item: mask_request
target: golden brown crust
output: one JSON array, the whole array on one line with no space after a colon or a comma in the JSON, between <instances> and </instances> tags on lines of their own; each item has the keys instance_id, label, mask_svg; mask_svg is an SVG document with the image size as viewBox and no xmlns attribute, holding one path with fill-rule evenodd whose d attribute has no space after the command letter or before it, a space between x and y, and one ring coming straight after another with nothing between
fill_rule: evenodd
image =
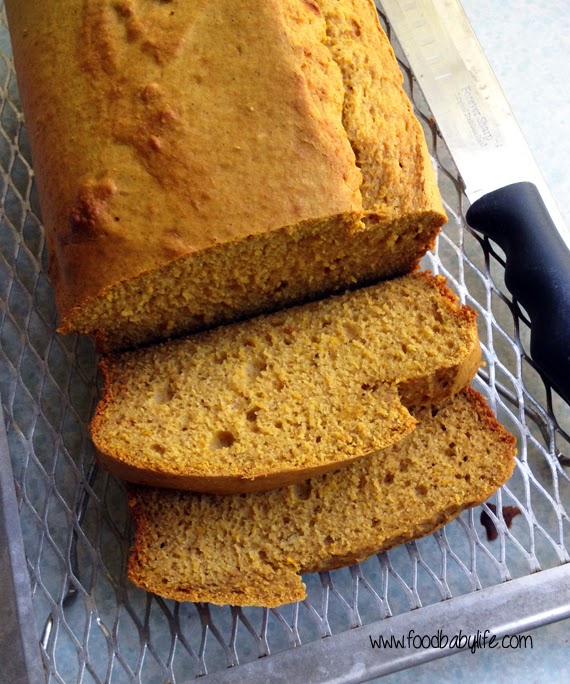
<instances>
[{"instance_id":1,"label":"golden brown crust","mask_svg":"<svg viewBox=\"0 0 570 684\"><path fill-rule=\"evenodd\" d=\"M129 562L129 578L139 586L168 598L271 607L305 598L299 573L329 570L361 561L370 555L435 531L465 509L480 504L510 477L514 468L515 440L497 421L482 396L469 387L442 408L417 408L418 428L403 441L379 454L370 456L336 473L331 473L299 485L269 492L229 497L219 497L133 486L128 493L135 526L135 538Z\"/></svg>"},{"instance_id":2,"label":"golden brown crust","mask_svg":"<svg viewBox=\"0 0 570 684\"><path fill-rule=\"evenodd\" d=\"M342 74L345 92L343 108L343 123L356 156L356 161L363 174L362 193L363 205L368 216L384 219L430 211L444 213L421 126L413 114L412 106L402 87L403 79L392 48L381 27L375 5L371 0L317 0L325 19L327 30L327 45Z\"/></svg>"}]
</instances>

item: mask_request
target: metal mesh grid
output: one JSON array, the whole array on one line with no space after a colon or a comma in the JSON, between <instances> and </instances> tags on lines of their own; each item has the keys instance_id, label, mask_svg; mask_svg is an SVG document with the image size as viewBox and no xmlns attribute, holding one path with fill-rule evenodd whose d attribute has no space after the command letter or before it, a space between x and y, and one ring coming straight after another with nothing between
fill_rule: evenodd
<instances>
[{"instance_id":1,"label":"metal mesh grid","mask_svg":"<svg viewBox=\"0 0 570 684\"><path fill-rule=\"evenodd\" d=\"M20 108L3 4L0 15L0 153L3 207L0 231L0 389L14 474L34 606L46 676L51 682L182 682L363 625L567 562L570 548L570 479L567 472L570 416L567 405L544 382L529 357L529 322L503 286L504 261L500 249L471 232L464 222L464 198L456 169L426 105L394 40L408 90L424 127L450 221L424 266L445 275L462 300L479 311L479 330L486 364L474 385L487 396L497 416L518 439L519 454L514 477L492 498L497 514L488 505L466 512L434 535L378 555L352 568L305 577L309 597L304 602L273 610L173 603L147 594L126 582L125 571L129 540L129 521L122 484L97 468L86 428L98 397L96 356L87 338L56 335L53 297L46 271L46 252L25 125ZM479 519L482 507L497 526L498 538L489 543ZM509 530L503 518L502 506L517 506L521 512Z\"/></svg>"}]
</instances>

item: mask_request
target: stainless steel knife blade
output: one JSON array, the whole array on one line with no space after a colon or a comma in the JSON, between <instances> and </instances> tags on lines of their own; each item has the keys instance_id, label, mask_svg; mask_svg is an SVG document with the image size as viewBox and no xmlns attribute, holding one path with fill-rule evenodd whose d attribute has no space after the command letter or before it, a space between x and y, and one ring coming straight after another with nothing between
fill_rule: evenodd
<instances>
[{"instance_id":1,"label":"stainless steel knife blade","mask_svg":"<svg viewBox=\"0 0 570 684\"><path fill-rule=\"evenodd\" d=\"M488 192L515 182L528 181L536 185L553 221L566 244L570 248L570 231L563 219L532 155L507 101L466 16L458 0L383 0L377 4L384 10L429 105L437 124L463 179L467 196L472 203Z\"/></svg>"},{"instance_id":2,"label":"stainless steel knife blade","mask_svg":"<svg viewBox=\"0 0 570 684\"><path fill-rule=\"evenodd\" d=\"M505 284L529 315L531 320L531 356L555 390L570 404L570 233L534 160L522 133L458 0L381 0L381 8L385 13L407 58L463 180L466 194L472 204L466 214L467 224L499 243L506 255Z\"/></svg>"}]
</instances>

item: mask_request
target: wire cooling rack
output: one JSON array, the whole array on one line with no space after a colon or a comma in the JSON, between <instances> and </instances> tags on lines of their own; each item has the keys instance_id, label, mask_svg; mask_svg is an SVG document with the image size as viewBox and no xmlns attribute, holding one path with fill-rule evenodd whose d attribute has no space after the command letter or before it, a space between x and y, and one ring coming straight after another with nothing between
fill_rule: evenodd
<instances>
[{"instance_id":1,"label":"wire cooling rack","mask_svg":"<svg viewBox=\"0 0 570 684\"><path fill-rule=\"evenodd\" d=\"M488 628L497 634L519 631L570 615L570 547L569 408L545 383L529 356L529 321L505 289L503 254L493 244L471 232L464 222L465 201L458 173L393 35L407 88L425 130L449 219L434 252L426 256L424 266L444 275L463 301L477 310L485 364L473 384L484 393L501 421L517 437L519 454L513 478L485 505L465 513L436 534L381 554L355 567L305 577L308 593L306 601L272 610L224 607L166 601L135 588L124 578L131 532L123 485L96 466L87 427L98 397L96 355L88 338L56 335L53 293L46 272L46 248L27 137L19 100L4 9L0 3L0 145L2 208L0 232L0 391L6 427L0 485L7 559L0 555L4 601L11 623L0 628L2 656L20 649L9 682L45 680L64 683L187 682L202 676L213 682L247 681L360 682L443 654L434 649L415 653L396 649L373 655L368 635L408 632L434 634L439 626L449 633ZM483 509L494 523L498 537L489 542L479 518ZM505 505L521 511L509 527L503 514Z\"/></svg>"}]
</instances>

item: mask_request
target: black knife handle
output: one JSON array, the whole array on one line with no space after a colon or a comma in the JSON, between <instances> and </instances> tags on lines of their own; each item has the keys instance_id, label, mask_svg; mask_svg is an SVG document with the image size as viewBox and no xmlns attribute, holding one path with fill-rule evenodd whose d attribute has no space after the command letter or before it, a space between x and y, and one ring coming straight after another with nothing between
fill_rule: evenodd
<instances>
[{"instance_id":1,"label":"black knife handle","mask_svg":"<svg viewBox=\"0 0 570 684\"><path fill-rule=\"evenodd\" d=\"M507 186L482 196L469 209L465 217L470 226L497 242L506 254L505 282L507 287L528 313L532 324L531 333L531 356L560 395L570 404L570 251L552 221L536 186L525 181Z\"/></svg>"}]
</instances>

